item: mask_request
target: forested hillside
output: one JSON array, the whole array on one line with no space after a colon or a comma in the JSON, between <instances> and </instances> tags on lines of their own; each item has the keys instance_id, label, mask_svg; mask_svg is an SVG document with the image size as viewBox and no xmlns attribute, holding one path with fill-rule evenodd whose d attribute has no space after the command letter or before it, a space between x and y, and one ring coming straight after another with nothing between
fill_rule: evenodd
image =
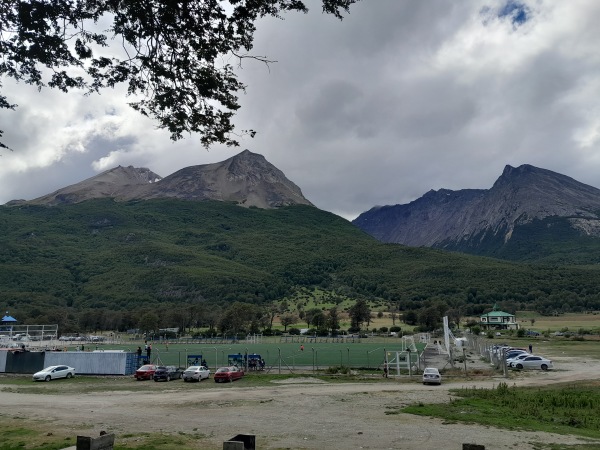
<instances>
[{"instance_id":1,"label":"forested hillside","mask_svg":"<svg viewBox=\"0 0 600 450\"><path fill-rule=\"evenodd\" d=\"M380 243L341 218L311 206L300 205L271 210L244 208L224 202L192 202L180 200L155 200L119 203L104 198L78 204L52 207L26 205L0 208L0 306L25 323L59 323L63 330L93 328L123 329L136 326L141 316L149 311L157 313L163 326L215 323L218 319L212 312L225 310L236 301L264 306L278 300L293 299L300 289L309 293L314 286L338 297L368 300L376 304L410 311L434 306L438 309L460 309L462 314L477 314L497 302L506 310L533 309L543 312L600 309L600 266L525 265L435 250Z\"/></svg>"}]
</instances>

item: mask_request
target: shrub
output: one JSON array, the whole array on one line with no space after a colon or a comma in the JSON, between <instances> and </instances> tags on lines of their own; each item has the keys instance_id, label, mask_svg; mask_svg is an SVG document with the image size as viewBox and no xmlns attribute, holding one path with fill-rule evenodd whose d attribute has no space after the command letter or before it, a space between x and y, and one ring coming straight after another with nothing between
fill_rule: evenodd
<instances>
[{"instance_id":1,"label":"shrub","mask_svg":"<svg viewBox=\"0 0 600 450\"><path fill-rule=\"evenodd\" d=\"M300 335L300 329L294 327L290 327L289 329L288 327L288 333L291 335Z\"/></svg>"},{"instance_id":2,"label":"shrub","mask_svg":"<svg viewBox=\"0 0 600 450\"><path fill-rule=\"evenodd\" d=\"M388 331L388 327L382 327L378 330L382 333L387 333Z\"/></svg>"},{"instance_id":3,"label":"shrub","mask_svg":"<svg viewBox=\"0 0 600 450\"><path fill-rule=\"evenodd\" d=\"M390 327L389 331L392 332L399 332L401 331L401 327L399 326L394 326Z\"/></svg>"}]
</instances>

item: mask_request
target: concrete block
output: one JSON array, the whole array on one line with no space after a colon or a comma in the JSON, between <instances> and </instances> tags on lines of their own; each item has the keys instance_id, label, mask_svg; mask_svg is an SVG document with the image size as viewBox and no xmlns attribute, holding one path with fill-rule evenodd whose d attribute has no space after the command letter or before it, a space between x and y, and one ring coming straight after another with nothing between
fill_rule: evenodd
<instances>
[{"instance_id":1,"label":"concrete block","mask_svg":"<svg viewBox=\"0 0 600 450\"><path fill-rule=\"evenodd\" d=\"M113 434L105 434L96 438L84 436L77 436L77 440L76 447L77 450L113 450L114 445L115 435Z\"/></svg>"}]
</instances>

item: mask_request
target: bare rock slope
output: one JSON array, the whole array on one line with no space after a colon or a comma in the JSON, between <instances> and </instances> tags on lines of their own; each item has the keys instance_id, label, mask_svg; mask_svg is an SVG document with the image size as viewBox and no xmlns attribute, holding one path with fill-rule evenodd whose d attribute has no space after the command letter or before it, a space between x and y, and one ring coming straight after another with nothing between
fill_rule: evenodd
<instances>
[{"instance_id":1,"label":"bare rock slope","mask_svg":"<svg viewBox=\"0 0 600 450\"><path fill-rule=\"evenodd\" d=\"M234 202L247 207L272 208L295 204L312 205L303 195L299 187L285 177L284 173L271 164L261 155L246 150L238 155L218 163L186 167L164 178L145 168L125 167L119 166L76 184L60 189L52 193L33 200L27 203L52 205L79 202L95 198L112 198L119 201L165 198L174 198L190 200L213 200Z\"/></svg>"},{"instance_id":2,"label":"bare rock slope","mask_svg":"<svg viewBox=\"0 0 600 450\"><path fill-rule=\"evenodd\" d=\"M408 204L376 207L362 214L352 222L357 226L382 242L397 243L413 246L424 246L450 248L466 245L475 248L482 242L492 239L505 243L510 240L516 227L552 217L565 218L573 229L587 235L599 236L600 190L584 184L564 175L527 165L515 168L508 165L490 190L467 189L455 191L443 189L430 191L420 198Z\"/></svg>"}]
</instances>

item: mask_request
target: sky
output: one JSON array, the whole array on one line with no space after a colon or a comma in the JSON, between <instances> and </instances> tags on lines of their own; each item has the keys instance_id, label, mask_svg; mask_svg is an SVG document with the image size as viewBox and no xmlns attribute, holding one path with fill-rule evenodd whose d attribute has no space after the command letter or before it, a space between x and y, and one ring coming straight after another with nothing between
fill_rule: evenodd
<instances>
[{"instance_id":1,"label":"sky","mask_svg":"<svg viewBox=\"0 0 600 450\"><path fill-rule=\"evenodd\" d=\"M0 111L0 129L4 130L2 141L15 151L0 151L0 205L14 199L32 199L120 165L148 168L163 177L187 166L220 162L246 149L260 154L285 173L314 205L350 220L377 205L405 204L433 189L489 189L507 165L528 164L558 172L595 187L600 187L600 5L597 0L460 0L364 0L354 5L343 21L322 13L318 0L309 0L310 13L286 13L282 19L268 18L258 21L253 53L277 61L268 66L247 59L237 74L248 87L235 120L239 129L257 130L255 138L243 137L237 149L217 145L205 150L195 135L173 143L166 132L128 107L123 89L103 91L101 95L84 96L76 90L67 94L3 80L3 93L20 106L14 112Z\"/></svg>"}]
</instances>

